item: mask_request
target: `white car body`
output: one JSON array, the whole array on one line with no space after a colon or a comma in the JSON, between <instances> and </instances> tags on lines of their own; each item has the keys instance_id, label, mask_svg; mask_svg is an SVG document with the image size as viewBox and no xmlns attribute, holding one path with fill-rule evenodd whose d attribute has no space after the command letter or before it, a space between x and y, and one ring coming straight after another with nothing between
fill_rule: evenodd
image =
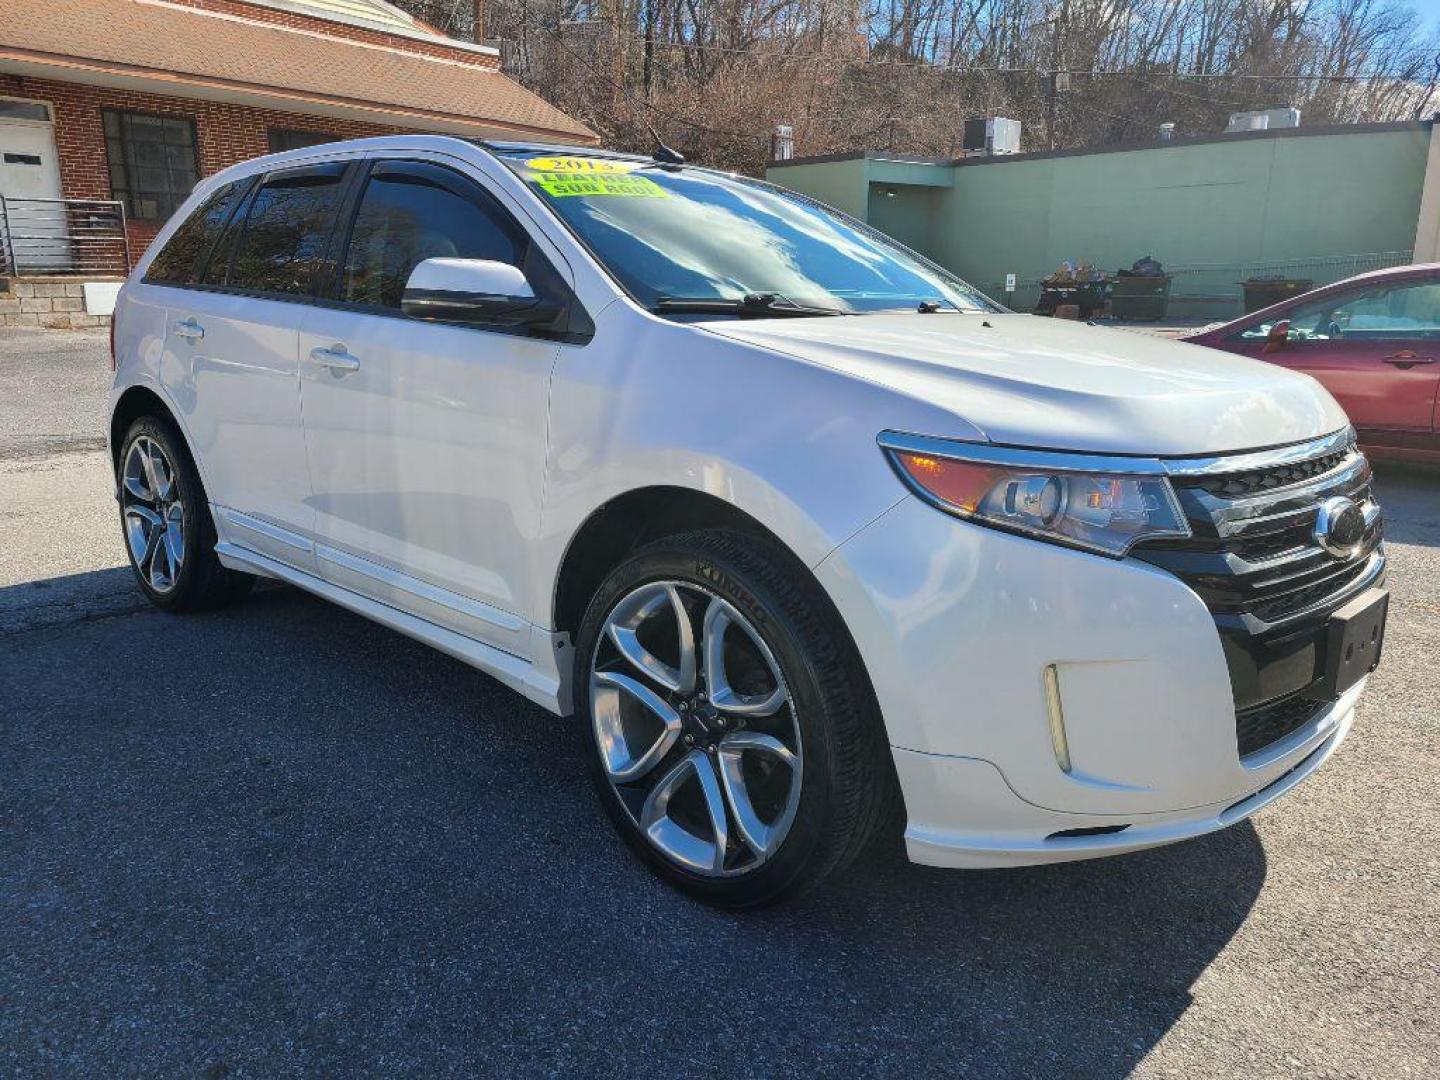
<instances>
[{"instance_id":1,"label":"white car body","mask_svg":"<svg viewBox=\"0 0 1440 1080\"><path fill-rule=\"evenodd\" d=\"M413 135L300 150L240 166L202 182L176 221L228 178L285 164L393 156L441 161L477 180L530 232L594 320L593 339L576 345L370 316L328 307L145 284L146 265L176 226L163 231L118 298L113 407L136 386L154 392L175 416L205 481L225 565L291 582L463 659L557 714L570 710L570 635L557 619L557 580L588 520L641 489L685 489L719 499L760 523L815 573L857 644L880 705L904 797L909 857L920 863L976 867L1048 862L1146 848L1223 827L1252 813L1321 765L1349 730L1364 681L1285 738L1243 761L1236 751L1236 708L1216 623L1204 600L1180 578L1136 557L1109 558L975 525L938 511L904 487L876 441L886 431L1004 446L1163 458L1213 457L1306 442L1346 431L1347 419L1319 384L1277 367L1145 336L1020 315L881 314L849 319L672 322L639 307L512 172L482 148L454 139ZM1045 669L1055 669L1072 767L1057 764ZM359 358L359 369L343 373L316 360L326 349ZM204 324L203 340L176 335L187 318Z\"/></svg>"}]
</instances>

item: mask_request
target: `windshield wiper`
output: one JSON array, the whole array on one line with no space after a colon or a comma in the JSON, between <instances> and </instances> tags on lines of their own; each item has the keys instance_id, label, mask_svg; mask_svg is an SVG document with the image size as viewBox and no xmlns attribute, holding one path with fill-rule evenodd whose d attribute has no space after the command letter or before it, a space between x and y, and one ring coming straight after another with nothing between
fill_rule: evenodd
<instances>
[{"instance_id":1,"label":"windshield wiper","mask_svg":"<svg viewBox=\"0 0 1440 1080\"><path fill-rule=\"evenodd\" d=\"M715 314L757 318L830 316L852 314L845 309L797 304L778 293L750 293L739 299L718 297L702 298L661 297L652 308L657 314Z\"/></svg>"}]
</instances>

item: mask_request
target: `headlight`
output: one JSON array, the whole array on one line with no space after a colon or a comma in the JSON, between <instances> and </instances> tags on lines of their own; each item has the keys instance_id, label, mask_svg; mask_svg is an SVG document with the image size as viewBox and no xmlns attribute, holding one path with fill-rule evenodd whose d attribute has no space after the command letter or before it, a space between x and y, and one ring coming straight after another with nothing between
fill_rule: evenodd
<instances>
[{"instance_id":1,"label":"headlight","mask_svg":"<svg viewBox=\"0 0 1440 1080\"><path fill-rule=\"evenodd\" d=\"M1191 531L1159 460L1027 450L966 443L886 432L878 440L902 479L927 502L966 520L1120 558L1139 541L1161 537L1188 537Z\"/></svg>"}]
</instances>

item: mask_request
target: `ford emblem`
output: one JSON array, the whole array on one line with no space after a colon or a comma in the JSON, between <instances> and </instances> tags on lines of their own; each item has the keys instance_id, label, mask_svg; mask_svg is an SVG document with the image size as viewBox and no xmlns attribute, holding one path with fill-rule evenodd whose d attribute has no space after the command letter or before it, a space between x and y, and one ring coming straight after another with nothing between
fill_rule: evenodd
<instances>
[{"instance_id":1,"label":"ford emblem","mask_svg":"<svg viewBox=\"0 0 1440 1080\"><path fill-rule=\"evenodd\" d=\"M1336 557L1347 559L1355 555L1363 543L1366 530L1365 514L1360 505L1350 498L1338 496L1326 500L1319 509L1314 531L1314 539L1325 550Z\"/></svg>"}]
</instances>

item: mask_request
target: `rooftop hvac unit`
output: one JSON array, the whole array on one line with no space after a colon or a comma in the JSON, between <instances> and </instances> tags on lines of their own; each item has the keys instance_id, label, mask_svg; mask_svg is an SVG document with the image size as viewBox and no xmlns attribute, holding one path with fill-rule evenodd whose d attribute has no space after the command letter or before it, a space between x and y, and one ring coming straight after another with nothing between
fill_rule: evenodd
<instances>
[{"instance_id":1,"label":"rooftop hvac unit","mask_svg":"<svg viewBox=\"0 0 1440 1080\"><path fill-rule=\"evenodd\" d=\"M1299 108L1287 107L1278 107L1271 109L1231 113L1226 129L1226 133L1299 127L1301 114Z\"/></svg>"},{"instance_id":2,"label":"rooftop hvac unit","mask_svg":"<svg viewBox=\"0 0 1440 1080\"><path fill-rule=\"evenodd\" d=\"M1239 112L1230 114L1225 133L1235 133L1268 129L1269 123L1269 117L1264 111L1256 112Z\"/></svg>"},{"instance_id":3,"label":"rooftop hvac unit","mask_svg":"<svg viewBox=\"0 0 1440 1080\"><path fill-rule=\"evenodd\" d=\"M998 117L967 119L964 124L962 145L964 157L1012 155L1020 152L1021 121Z\"/></svg>"}]
</instances>

